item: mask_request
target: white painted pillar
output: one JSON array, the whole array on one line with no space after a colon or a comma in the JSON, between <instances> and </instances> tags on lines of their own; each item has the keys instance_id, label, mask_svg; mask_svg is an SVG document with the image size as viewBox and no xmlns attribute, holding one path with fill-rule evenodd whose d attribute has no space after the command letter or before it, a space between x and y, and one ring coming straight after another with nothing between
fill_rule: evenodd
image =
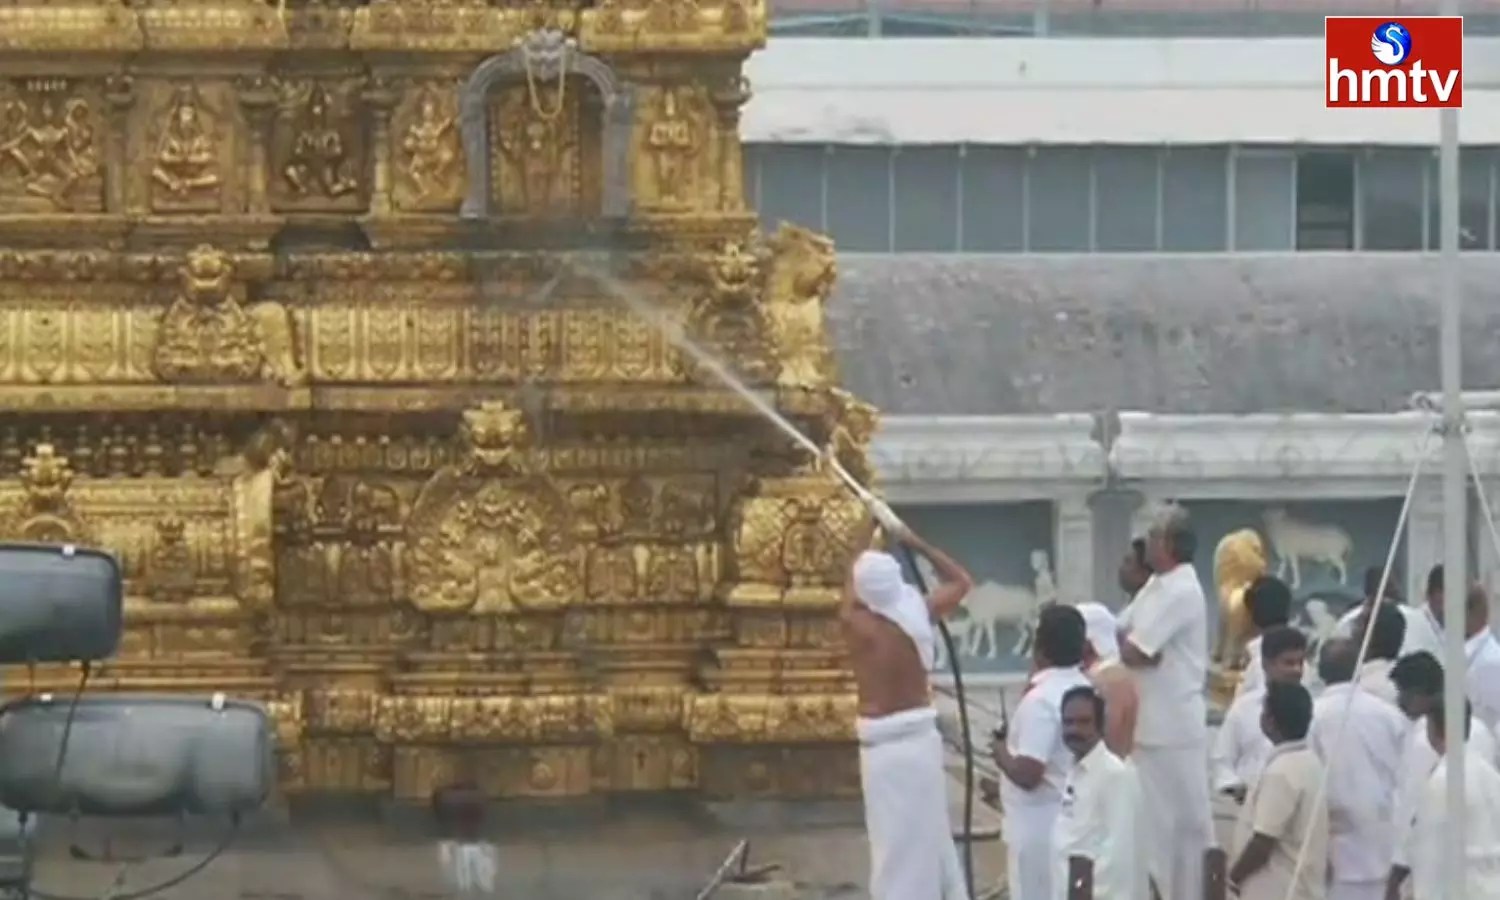
<instances>
[{"instance_id":1,"label":"white painted pillar","mask_svg":"<svg viewBox=\"0 0 1500 900\"><path fill-rule=\"evenodd\" d=\"M1406 596L1409 602L1421 600L1425 593L1426 579L1431 568L1442 561L1443 547L1443 512L1441 486L1436 480L1425 479L1418 482L1413 497L1407 526L1406 579Z\"/></svg>"},{"instance_id":2,"label":"white painted pillar","mask_svg":"<svg viewBox=\"0 0 1500 900\"><path fill-rule=\"evenodd\" d=\"M1089 492L1085 490L1067 491L1054 500L1054 553L1053 566L1060 600L1074 604L1094 600L1094 541L1095 525L1094 510L1089 501Z\"/></svg>"}]
</instances>

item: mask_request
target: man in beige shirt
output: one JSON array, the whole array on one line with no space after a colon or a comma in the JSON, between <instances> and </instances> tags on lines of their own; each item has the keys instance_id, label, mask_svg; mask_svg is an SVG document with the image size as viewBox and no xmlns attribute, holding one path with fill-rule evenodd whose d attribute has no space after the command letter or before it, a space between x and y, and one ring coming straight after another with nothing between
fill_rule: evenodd
<instances>
[{"instance_id":1,"label":"man in beige shirt","mask_svg":"<svg viewBox=\"0 0 1500 900\"><path fill-rule=\"evenodd\" d=\"M1319 802L1320 760L1305 743L1314 707L1308 691L1299 684L1273 682L1267 685L1261 727L1274 746L1259 779L1251 789L1237 825L1228 877L1231 891L1244 900L1323 900L1327 897L1328 847L1328 824L1326 811ZM1304 842L1308 849L1299 872L1295 867Z\"/></svg>"}]
</instances>

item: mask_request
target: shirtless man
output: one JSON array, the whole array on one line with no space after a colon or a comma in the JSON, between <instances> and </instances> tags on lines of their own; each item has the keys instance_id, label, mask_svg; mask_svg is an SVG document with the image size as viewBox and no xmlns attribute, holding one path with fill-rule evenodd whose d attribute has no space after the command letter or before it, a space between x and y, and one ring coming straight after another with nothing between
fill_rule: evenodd
<instances>
[{"instance_id":1,"label":"shirtless man","mask_svg":"<svg viewBox=\"0 0 1500 900\"><path fill-rule=\"evenodd\" d=\"M939 580L926 598L905 581L900 563L877 538L873 519L858 544L868 547L853 562L846 585L842 618L858 692L862 783L871 860L870 900L967 900L963 874L950 830L943 744L931 698L929 671L934 667L934 621L955 611L972 586L972 578L962 566L902 525L886 507L876 511L885 522L884 540L902 543L929 561Z\"/></svg>"}]
</instances>

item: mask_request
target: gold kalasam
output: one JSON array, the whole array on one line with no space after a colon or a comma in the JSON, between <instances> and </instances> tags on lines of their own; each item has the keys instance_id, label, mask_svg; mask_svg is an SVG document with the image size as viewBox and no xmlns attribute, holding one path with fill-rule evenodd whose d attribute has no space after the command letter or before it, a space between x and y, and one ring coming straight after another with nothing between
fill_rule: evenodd
<instances>
[{"instance_id":1,"label":"gold kalasam","mask_svg":"<svg viewBox=\"0 0 1500 900\"><path fill-rule=\"evenodd\" d=\"M866 474L876 411L837 388L823 317L836 269L828 240L792 225L762 235L744 201L738 114L750 91L740 66L766 35L762 0L606 0L581 13L574 5L402 2L276 5L249 0L20 2L0 10L0 287L0 537L96 544L118 552L127 576L127 630L120 656L94 675L93 690L226 691L270 701L281 724L285 789L423 798L463 767L495 795L545 797L674 788L718 796L838 795L856 790L852 695L838 628L839 585L862 510L810 459L571 264L580 236L610 235L614 272L752 382L853 471ZM8 689L67 689L76 672L9 673Z\"/></svg>"}]
</instances>

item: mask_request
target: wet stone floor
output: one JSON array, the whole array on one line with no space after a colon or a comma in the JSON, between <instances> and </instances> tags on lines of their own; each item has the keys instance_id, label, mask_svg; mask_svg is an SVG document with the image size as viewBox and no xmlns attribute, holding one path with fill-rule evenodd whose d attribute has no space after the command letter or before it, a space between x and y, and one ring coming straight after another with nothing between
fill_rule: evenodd
<instances>
[{"instance_id":1,"label":"wet stone floor","mask_svg":"<svg viewBox=\"0 0 1500 900\"><path fill-rule=\"evenodd\" d=\"M530 808L500 810L491 830L497 858L496 897L511 900L693 900L740 839L749 839L749 865L780 864L780 877L792 884L777 892L716 894L718 900L794 900L864 900L869 862L857 804L842 803L705 806L592 810L586 813ZM438 865L437 850L424 815L369 811L362 815L310 816L267 815L241 829L227 850L195 876L152 896L166 900L437 900L449 897ZM59 900L100 900L152 887L182 873L215 849L227 827L219 822L193 821L180 856L137 863L96 861L102 855L128 860L161 852L179 841L179 830L160 823L84 823L75 827L56 821L44 823L33 884L37 892ZM998 843L978 846L975 859L981 886L994 883L1004 864ZM93 859L79 859L69 846L76 845Z\"/></svg>"}]
</instances>

